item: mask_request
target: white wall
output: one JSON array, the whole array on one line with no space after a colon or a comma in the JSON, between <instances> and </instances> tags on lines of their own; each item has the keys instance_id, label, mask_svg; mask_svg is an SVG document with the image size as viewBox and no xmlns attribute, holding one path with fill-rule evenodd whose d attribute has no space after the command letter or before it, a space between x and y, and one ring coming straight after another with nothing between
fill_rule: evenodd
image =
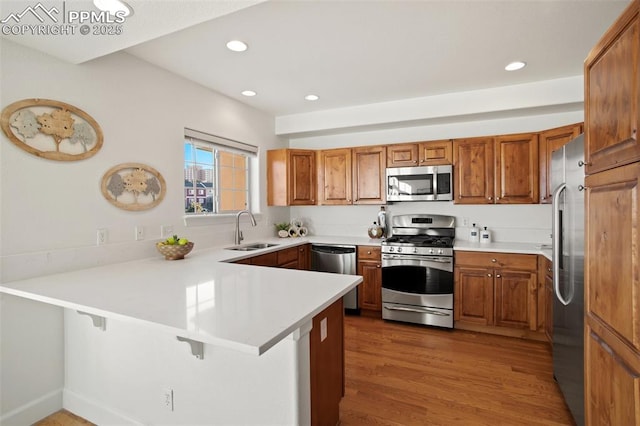
<instances>
[{"instance_id":1,"label":"white wall","mask_svg":"<svg viewBox=\"0 0 640 426\"><path fill-rule=\"evenodd\" d=\"M465 121L436 125L400 128L295 138L290 140L290 146L298 148L323 149L433 140L538 131L583 121L583 110L561 113L492 119ZM407 202L393 204L387 207L390 214L428 213L456 216L456 238L467 239L469 228L474 222L491 230L494 241L550 243L551 223L551 210L549 205L497 205L493 206L475 205L457 205L452 202ZM291 207L291 217L303 219L312 234L329 235L366 236L368 228L376 218L379 206L316 206L312 207Z\"/></svg>"},{"instance_id":2,"label":"white wall","mask_svg":"<svg viewBox=\"0 0 640 426\"><path fill-rule=\"evenodd\" d=\"M0 138L0 280L7 281L102 264L159 255L153 246L160 236L160 225L173 225L175 233L195 241L196 249L233 243L233 224L230 219L224 223L185 227L183 220L183 128L187 127L260 146L260 163L264 170L266 150L285 146L286 142L275 136L273 117L171 74L125 53L118 53L80 65L68 64L41 53L2 39L0 78L2 108L16 101L31 98L53 99L71 104L90 114L100 125L104 134L104 145L96 155L88 159L74 162L60 162L38 158L18 148L2 134ZM0 423L23 424L37 420L19 416L37 412L29 405L60 391L63 386L62 310L33 303L23 303L14 298L2 296L1 396ZM150 210L135 212L118 209L104 199L100 190L102 175L113 166L125 162L138 162L150 165L160 172L167 182L167 194L161 204ZM243 220L247 239L276 234L272 223L289 219L288 209L267 207L263 196L259 209L263 213L258 227L252 228ZM108 244L96 247L97 228L108 228ZM41 327L38 336L47 335L46 339L21 338L22 330ZM146 240L134 241L134 226L145 226ZM26 355L36 362L30 371L19 365ZM266 185L265 180L254 177L264 195Z\"/></svg>"}]
</instances>

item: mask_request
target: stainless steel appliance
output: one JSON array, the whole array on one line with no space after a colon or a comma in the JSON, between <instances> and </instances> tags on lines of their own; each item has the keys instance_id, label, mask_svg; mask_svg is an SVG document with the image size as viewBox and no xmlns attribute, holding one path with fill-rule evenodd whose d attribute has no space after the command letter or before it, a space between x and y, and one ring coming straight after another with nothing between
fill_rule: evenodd
<instances>
[{"instance_id":1,"label":"stainless steel appliance","mask_svg":"<svg viewBox=\"0 0 640 426\"><path fill-rule=\"evenodd\" d=\"M312 244L311 251L311 270L315 271L355 275L356 273L356 247L353 245L336 245ZM358 301L358 287L356 286L343 297L343 301L345 312L359 314Z\"/></svg>"},{"instance_id":2,"label":"stainless steel appliance","mask_svg":"<svg viewBox=\"0 0 640 426\"><path fill-rule=\"evenodd\" d=\"M453 268L453 244L455 236L455 218L450 216L417 214L392 216L391 222L390 236L382 242L382 319L403 321L407 322L453 328L453 289L454 285Z\"/></svg>"},{"instance_id":3,"label":"stainless steel appliance","mask_svg":"<svg viewBox=\"0 0 640 426\"><path fill-rule=\"evenodd\" d=\"M387 202L410 201L448 201L453 199L452 170L452 165L442 165L438 166L430 166L386 168L387 198Z\"/></svg>"},{"instance_id":4,"label":"stainless steel appliance","mask_svg":"<svg viewBox=\"0 0 640 426\"><path fill-rule=\"evenodd\" d=\"M581 135L552 154L551 179L553 190L552 206L553 212L552 232L553 246L554 303L553 308L553 356L554 376L563 394L577 425L584 425L584 243L584 141Z\"/></svg>"}]
</instances>

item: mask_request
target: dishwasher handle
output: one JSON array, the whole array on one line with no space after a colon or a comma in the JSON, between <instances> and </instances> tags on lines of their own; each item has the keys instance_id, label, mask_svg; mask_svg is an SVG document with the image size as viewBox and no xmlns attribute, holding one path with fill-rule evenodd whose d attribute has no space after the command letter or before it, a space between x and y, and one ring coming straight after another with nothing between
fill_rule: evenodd
<instances>
[{"instance_id":1,"label":"dishwasher handle","mask_svg":"<svg viewBox=\"0 0 640 426\"><path fill-rule=\"evenodd\" d=\"M312 245L311 250L313 252L329 254L349 254L356 253L356 249L355 246L336 246Z\"/></svg>"}]
</instances>

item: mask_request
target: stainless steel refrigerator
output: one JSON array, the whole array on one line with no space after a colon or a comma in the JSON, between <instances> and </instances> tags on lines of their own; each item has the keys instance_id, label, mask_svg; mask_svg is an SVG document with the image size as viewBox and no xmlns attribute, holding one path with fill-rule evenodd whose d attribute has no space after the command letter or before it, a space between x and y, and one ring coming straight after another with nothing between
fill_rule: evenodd
<instances>
[{"instance_id":1,"label":"stainless steel refrigerator","mask_svg":"<svg viewBox=\"0 0 640 426\"><path fill-rule=\"evenodd\" d=\"M584 140L581 135L552 154L551 177L553 192L553 219L552 226L554 282L553 325L553 362L554 376L564 396L566 402L578 426L584 425L584 231L585 225L584 202Z\"/></svg>"}]
</instances>

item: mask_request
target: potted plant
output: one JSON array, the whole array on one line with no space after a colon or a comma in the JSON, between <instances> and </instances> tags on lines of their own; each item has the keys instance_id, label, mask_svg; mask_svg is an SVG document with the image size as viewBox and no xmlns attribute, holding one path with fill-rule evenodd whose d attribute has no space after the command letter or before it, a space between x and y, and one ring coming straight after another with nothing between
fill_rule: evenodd
<instances>
[{"instance_id":1,"label":"potted plant","mask_svg":"<svg viewBox=\"0 0 640 426\"><path fill-rule=\"evenodd\" d=\"M278 223L274 224L278 232L278 236L282 238L288 237L289 236L289 232L290 224L287 222L281 222L283 223Z\"/></svg>"}]
</instances>

